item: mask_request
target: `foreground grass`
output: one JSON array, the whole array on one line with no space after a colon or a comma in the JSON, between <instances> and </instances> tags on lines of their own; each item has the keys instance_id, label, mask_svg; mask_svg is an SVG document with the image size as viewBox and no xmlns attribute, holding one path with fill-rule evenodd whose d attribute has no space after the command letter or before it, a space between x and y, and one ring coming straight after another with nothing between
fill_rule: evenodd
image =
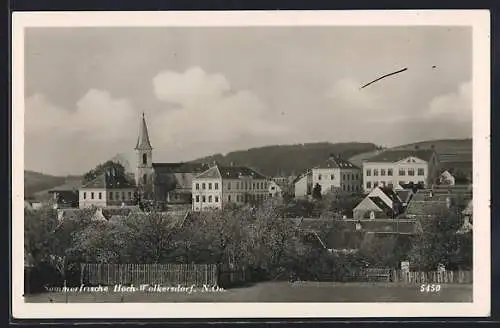
<instances>
[{"instance_id":1,"label":"foreground grass","mask_svg":"<svg viewBox=\"0 0 500 328\"><path fill-rule=\"evenodd\" d=\"M69 303L102 303L109 302L114 303L125 302L129 303L152 302L472 302L472 285L441 285L441 291L432 293L428 292L420 292L420 285L405 285L385 283L351 283L305 282L290 283L286 282L264 282L248 287L234 288L216 292L203 292L200 288L192 293L180 292L164 292L86 293L44 293L25 296L25 302L66 302L66 296Z\"/></svg>"}]
</instances>

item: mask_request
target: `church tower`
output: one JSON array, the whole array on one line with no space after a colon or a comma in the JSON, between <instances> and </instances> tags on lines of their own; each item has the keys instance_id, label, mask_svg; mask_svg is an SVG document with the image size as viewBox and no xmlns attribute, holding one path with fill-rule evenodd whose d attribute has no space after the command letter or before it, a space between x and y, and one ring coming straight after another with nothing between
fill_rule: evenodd
<instances>
[{"instance_id":1,"label":"church tower","mask_svg":"<svg viewBox=\"0 0 500 328\"><path fill-rule=\"evenodd\" d=\"M142 193L148 193L152 191L153 168L152 165L152 147L149 138L147 126L145 119L144 112L142 118L139 129L139 133L137 143L135 149L137 157L137 161L135 178L137 186L144 192Z\"/></svg>"}]
</instances>

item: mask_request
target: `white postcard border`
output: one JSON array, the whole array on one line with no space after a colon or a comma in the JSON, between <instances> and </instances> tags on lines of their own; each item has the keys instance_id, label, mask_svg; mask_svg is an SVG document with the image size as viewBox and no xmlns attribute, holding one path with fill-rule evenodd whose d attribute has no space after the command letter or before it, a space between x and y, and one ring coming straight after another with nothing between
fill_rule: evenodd
<instances>
[{"instance_id":1,"label":"white postcard border","mask_svg":"<svg viewBox=\"0 0 500 328\"><path fill-rule=\"evenodd\" d=\"M14 12L12 19L12 314L16 318L217 318L352 317L471 317L488 316L490 312L490 190L490 19L489 10L426 11L301 11L235 12ZM327 26L439 26L473 26L473 147L474 201L473 274L473 303L166 303L119 303L99 304L71 303L67 304L53 303L25 303L22 296L24 287L24 223L22 217L24 204L24 27L75 27L92 26L96 27L113 26L130 27L169 26Z\"/></svg>"}]
</instances>

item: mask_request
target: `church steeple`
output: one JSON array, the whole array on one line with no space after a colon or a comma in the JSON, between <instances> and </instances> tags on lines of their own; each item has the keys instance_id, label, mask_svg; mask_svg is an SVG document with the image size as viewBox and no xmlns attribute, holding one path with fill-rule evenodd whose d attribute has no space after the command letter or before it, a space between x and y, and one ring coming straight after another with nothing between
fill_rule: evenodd
<instances>
[{"instance_id":1,"label":"church steeple","mask_svg":"<svg viewBox=\"0 0 500 328\"><path fill-rule=\"evenodd\" d=\"M136 146L135 149L137 158L137 162L135 178L137 186L141 188L144 194L146 194L151 191L153 179L153 174L152 157L153 149L150 142L148 132L148 131L144 113L142 115L142 119L140 123L140 128Z\"/></svg>"},{"instance_id":2,"label":"church steeple","mask_svg":"<svg viewBox=\"0 0 500 328\"><path fill-rule=\"evenodd\" d=\"M147 126L145 119L145 116L143 111L142 116L142 120L140 126L138 138L137 143L135 149L138 150L152 150L152 147L149 138Z\"/></svg>"}]
</instances>

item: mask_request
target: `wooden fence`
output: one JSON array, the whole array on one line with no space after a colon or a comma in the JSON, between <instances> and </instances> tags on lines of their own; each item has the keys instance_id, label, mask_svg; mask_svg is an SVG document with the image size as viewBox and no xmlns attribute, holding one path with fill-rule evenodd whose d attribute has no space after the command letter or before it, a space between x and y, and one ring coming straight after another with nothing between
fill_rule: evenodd
<instances>
[{"instance_id":1,"label":"wooden fence","mask_svg":"<svg viewBox=\"0 0 500 328\"><path fill-rule=\"evenodd\" d=\"M473 282L472 275L472 271L442 271L422 272L402 271L398 271L394 270L391 279L394 282L399 282L409 284L414 284L431 283L436 284L442 283L465 284L470 284Z\"/></svg>"},{"instance_id":2,"label":"wooden fence","mask_svg":"<svg viewBox=\"0 0 500 328\"><path fill-rule=\"evenodd\" d=\"M120 284L127 285L132 284L136 285L145 284L176 285L189 286L194 285L198 286L207 285L217 285L218 279L218 274L216 264L81 264L81 283L92 285L111 285Z\"/></svg>"}]
</instances>

